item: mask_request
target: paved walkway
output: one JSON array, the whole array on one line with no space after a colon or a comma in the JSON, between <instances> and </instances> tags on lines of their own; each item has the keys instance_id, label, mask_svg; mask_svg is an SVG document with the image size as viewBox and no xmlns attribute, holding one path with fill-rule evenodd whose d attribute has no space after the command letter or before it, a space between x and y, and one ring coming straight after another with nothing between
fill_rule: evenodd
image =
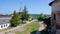
<instances>
[{"instance_id":1,"label":"paved walkway","mask_svg":"<svg viewBox=\"0 0 60 34\"><path fill-rule=\"evenodd\" d=\"M40 34L40 31L44 30L46 28L46 24L43 23L45 22L40 22L40 24L39 22L40 26L37 32L36 33L36 34Z\"/></svg>"},{"instance_id":2,"label":"paved walkway","mask_svg":"<svg viewBox=\"0 0 60 34\"><path fill-rule=\"evenodd\" d=\"M39 32L40 31L41 31L45 29L46 28L46 24L45 24L42 22L40 22Z\"/></svg>"}]
</instances>

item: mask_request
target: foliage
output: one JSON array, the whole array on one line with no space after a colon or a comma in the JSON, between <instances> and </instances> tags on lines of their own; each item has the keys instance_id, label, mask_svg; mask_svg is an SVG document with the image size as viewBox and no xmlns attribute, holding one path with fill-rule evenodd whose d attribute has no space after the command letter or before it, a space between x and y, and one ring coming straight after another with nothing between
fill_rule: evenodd
<instances>
[{"instance_id":1,"label":"foliage","mask_svg":"<svg viewBox=\"0 0 60 34\"><path fill-rule=\"evenodd\" d=\"M16 13L16 11L14 11L12 18L10 21L12 27L13 26L14 27L20 24L20 18L19 14Z\"/></svg>"},{"instance_id":2,"label":"foliage","mask_svg":"<svg viewBox=\"0 0 60 34\"><path fill-rule=\"evenodd\" d=\"M9 27L8 28L2 29L1 28L0 32L5 31L13 28Z\"/></svg>"},{"instance_id":3,"label":"foliage","mask_svg":"<svg viewBox=\"0 0 60 34\"><path fill-rule=\"evenodd\" d=\"M38 19L38 20L43 21L44 21L45 17L44 15L40 15Z\"/></svg>"},{"instance_id":4,"label":"foliage","mask_svg":"<svg viewBox=\"0 0 60 34\"><path fill-rule=\"evenodd\" d=\"M39 29L39 23L37 22L33 22L25 26L24 27L24 31L20 32L21 31L16 31L16 34L31 34L33 31L33 34L35 30L36 31ZM36 33L37 32L35 32L35 33Z\"/></svg>"},{"instance_id":5,"label":"foliage","mask_svg":"<svg viewBox=\"0 0 60 34\"><path fill-rule=\"evenodd\" d=\"M48 27L51 26L51 17L47 18L45 18L44 23L47 24Z\"/></svg>"},{"instance_id":6,"label":"foliage","mask_svg":"<svg viewBox=\"0 0 60 34\"><path fill-rule=\"evenodd\" d=\"M25 5L23 12L24 10L24 15L23 13L22 17L24 20L28 20L29 16L26 6Z\"/></svg>"},{"instance_id":7,"label":"foliage","mask_svg":"<svg viewBox=\"0 0 60 34\"><path fill-rule=\"evenodd\" d=\"M41 30L41 34L48 34L48 31L43 30L42 32Z\"/></svg>"}]
</instances>

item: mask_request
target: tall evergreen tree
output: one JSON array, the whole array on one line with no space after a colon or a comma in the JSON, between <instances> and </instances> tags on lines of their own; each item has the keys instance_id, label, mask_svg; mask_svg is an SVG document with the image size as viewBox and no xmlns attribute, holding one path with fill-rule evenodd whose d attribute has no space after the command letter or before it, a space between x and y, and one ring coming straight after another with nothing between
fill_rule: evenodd
<instances>
[{"instance_id":1,"label":"tall evergreen tree","mask_svg":"<svg viewBox=\"0 0 60 34\"><path fill-rule=\"evenodd\" d=\"M15 10L12 17L12 19L10 21L11 26L14 27L20 24L20 17L18 13L17 14Z\"/></svg>"},{"instance_id":2,"label":"tall evergreen tree","mask_svg":"<svg viewBox=\"0 0 60 34\"><path fill-rule=\"evenodd\" d=\"M24 6L24 11L23 9L24 13L22 16L22 17L24 20L28 20L29 16L26 6Z\"/></svg>"}]
</instances>

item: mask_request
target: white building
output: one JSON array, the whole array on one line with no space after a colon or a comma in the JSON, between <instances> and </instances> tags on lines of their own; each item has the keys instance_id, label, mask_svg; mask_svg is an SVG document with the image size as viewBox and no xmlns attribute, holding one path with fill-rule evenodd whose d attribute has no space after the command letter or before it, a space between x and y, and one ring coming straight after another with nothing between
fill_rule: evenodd
<instances>
[{"instance_id":1,"label":"white building","mask_svg":"<svg viewBox=\"0 0 60 34\"><path fill-rule=\"evenodd\" d=\"M1 24L0 25L0 29L4 29L9 27L10 25L10 23L3 23Z\"/></svg>"},{"instance_id":2,"label":"white building","mask_svg":"<svg viewBox=\"0 0 60 34\"><path fill-rule=\"evenodd\" d=\"M0 21L0 29L4 29L10 26L10 22L8 21L11 19L5 18L1 18Z\"/></svg>"}]
</instances>

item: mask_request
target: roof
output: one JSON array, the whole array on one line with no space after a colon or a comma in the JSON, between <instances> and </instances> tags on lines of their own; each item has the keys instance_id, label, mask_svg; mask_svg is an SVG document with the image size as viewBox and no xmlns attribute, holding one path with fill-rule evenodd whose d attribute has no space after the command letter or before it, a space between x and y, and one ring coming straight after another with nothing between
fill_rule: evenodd
<instances>
[{"instance_id":1,"label":"roof","mask_svg":"<svg viewBox=\"0 0 60 34\"><path fill-rule=\"evenodd\" d=\"M5 24L9 23L10 19L0 19L0 26L1 24Z\"/></svg>"},{"instance_id":2,"label":"roof","mask_svg":"<svg viewBox=\"0 0 60 34\"><path fill-rule=\"evenodd\" d=\"M51 5L56 1L53 1L49 3L49 6L53 6Z\"/></svg>"},{"instance_id":3,"label":"roof","mask_svg":"<svg viewBox=\"0 0 60 34\"><path fill-rule=\"evenodd\" d=\"M20 11L21 12L23 12L23 8L21 6Z\"/></svg>"}]
</instances>

